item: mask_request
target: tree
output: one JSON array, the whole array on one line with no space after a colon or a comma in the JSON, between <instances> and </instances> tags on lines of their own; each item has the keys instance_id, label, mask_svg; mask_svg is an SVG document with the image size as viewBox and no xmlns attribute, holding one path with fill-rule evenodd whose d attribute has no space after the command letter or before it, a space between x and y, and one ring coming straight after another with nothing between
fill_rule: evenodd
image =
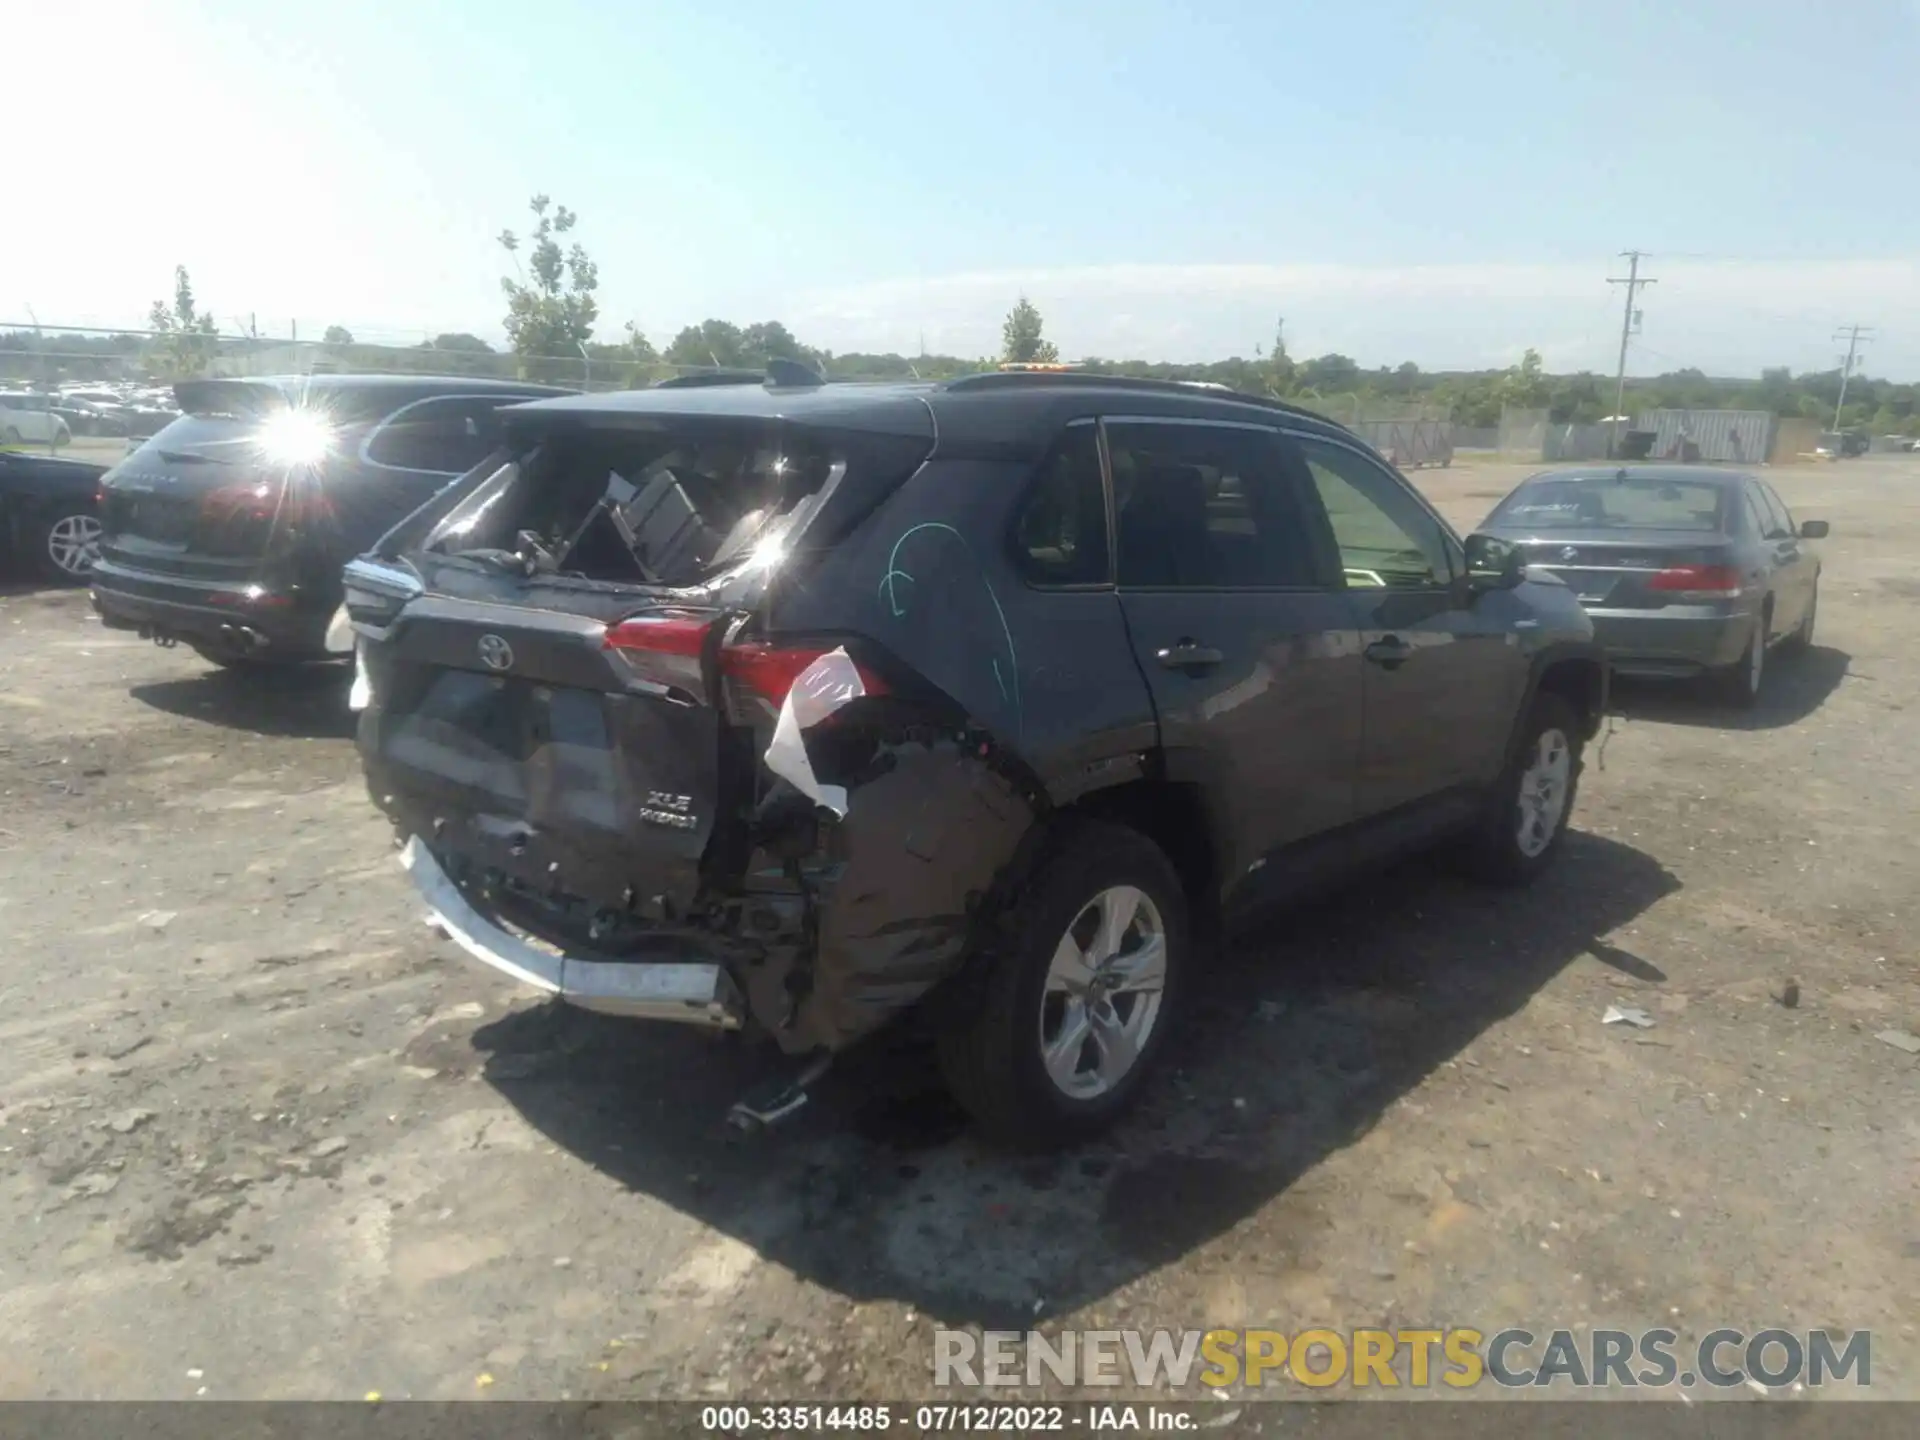
<instances>
[{"instance_id":1,"label":"tree","mask_svg":"<svg viewBox=\"0 0 1920 1440\"><path fill-rule=\"evenodd\" d=\"M741 327L720 319L708 319L699 325L682 328L662 357L669 363L684 368L731 368L763 370L771 359L794 360L817 369L824 367L826 355L803 344L779 321L764 321Z\"/></svg>"},{"instance_id":2,"label":"tree","mask_svg":"<svg viewBox=\"0 0 1920 1440\"><path fill-rule=\"evenodd\" d=\"M1043 337L1043 318L1025 295L1021 295L1003 323L1002 361L1013 363L1053 363L1058 361L1059 353L1056 346Z\"/></svg>"},{"instance_id":3,"label":"tree","mask_svg":"<svg viewBox=\"0 0 1920 1440\"><path fill-rule=\"evenodd\" d=\"M696 326L686 326L678 333L665 351L664 359L673 365L686 368L751 368L745 349L745 335L740 327L724 320L709 319Z\"/></svg>"},{"instance_id":4,"label":"tree","mask_svg":"<svg viewBox=\"0 0 1920 1440\"><path fill-rule=\"evenodd\" d=\"M1332 353L1302 362L1297 368L1296 379L1301 388L1321 395L1351 390L1360 379L1360 371L1356 362L1345 355Z\"/></svg>"},{"instance_id":5,"label":"tree","mask_svg":"<svg viewBox=\"0 0 1920 1440\"><path fill-rule=\"evenodd\" d=\"M521 269L519 254L524 241L511 230L502 230L498 241L514 259L518 278L504 277L501 283L509 302L505 326L513 351L520 356L574 356L590 337L598 312L594 296L598 285L597 267L577 241L564 251L558 238L572 232L578 217L564 206L552 207L549 196L537 195L529 203L537 222L526 238L527 266Z\"/></svg>"},{"instance_id":6,"label":"tree","mask_svg":"<svg viewBox=\"0 0 1920 1440\"><path fill-rule=\"evenodd\" d=\"M354 343L354 338L351 332L344 327L336 324L326 328L323 337L323 342L328 345L350 345Z\"/></svg>"},{"instance_id":7,"label":"tree","mask_svg":"<svg viewBox=\"0 0 1920 1440\"><path fill-rule=\"evenodd\" d=\"M1276 320L1273 343L1264 365L1265 374L1257 377L1257 388L1263 388L1275 398L1283 398L1292 393L1297 382L1296 367L1287 350L1284 335L1284 316Z\"/></svg>"},{"instance_id":8,"label":"tree","mask_svg":"<svg viewBox=\"0 0 1920 1440\"><path fill-rule=\"evenodd\" d=\"M154 301L149 311L149 329L155 333L148 363L156 372L172 378L189 378L203 374L216 356L218 345L216 327L211 313L197 311L195 298L188 272L184 266L176 266L174 300L170 309L163 301Z\"/></svg>"},{"instance_id":9,"label":"tree","mask_svg":"<svg viewBox=\"0 0 1920 1440\"><path fill-rule=\"evenodd\" d=\"M1507 371L1502 379L1500 393L1502 403L1515 408L1531 410L1547 408L1551 397L1551 390L1544 371L1542 358L1536 349L1528 347L1520 363Z\"/></svg>"},{"instance_id":10,"label":"tree","mask_svg":"<svg viewBox=\"0 0 1920 1440\"><path fill-rule=\"evenodd\" d=\"M438 350L480 354L494 354L493 347L482 339L467 332L448 332L437 335L423 347Z\"/></svg>"},{"instance_id":11,"label":"tree","mask_svg":"<svg viewBox=\"0 0 1920 1440\"><path fill-rule=\"evenodd\" d=\"M755 362L762 365L773 359L791 360L818 369L824 364L824 353L805 346L777 320L749 325L742 334L742 342L747 353L755 358Z\"/></svg>"}]
</instances>

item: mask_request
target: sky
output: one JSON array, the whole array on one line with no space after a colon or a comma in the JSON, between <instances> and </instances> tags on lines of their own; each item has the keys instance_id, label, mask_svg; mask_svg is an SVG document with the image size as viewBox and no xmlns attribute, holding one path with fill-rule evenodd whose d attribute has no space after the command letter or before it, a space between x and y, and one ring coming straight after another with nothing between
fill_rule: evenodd
<instances>
[{"instance_id":1,"label":"sky","mask_svg":"<svg viewBox=\"0 0 1920 1440\"><path fill-rule=\"evenodd\" d=\"M726 0L326 0L92 0L82 9L0 0L9 56L0 110L8 140L0 229L0 324L137 325L182 263L222 329L311 337L337 322L362 339L407 342L448 329L501 338L502 228L524 229L533 193L569 206L600 271L601 339L634 322L659 346L699 319L781 320L805 342L833 350L990 354L1006 310L1025 292L1063 354L1193 361L1254 353L1283 317L1289 352L1440 369L1503 366L1536 347L1552 370L1615 368L1627 248L1650 252L1630 373L1833 368L1840 324L1874 325L1866 372L1920 378L1920 0L1586 0L1166 0Z\"/></svg>"}]
</instances>

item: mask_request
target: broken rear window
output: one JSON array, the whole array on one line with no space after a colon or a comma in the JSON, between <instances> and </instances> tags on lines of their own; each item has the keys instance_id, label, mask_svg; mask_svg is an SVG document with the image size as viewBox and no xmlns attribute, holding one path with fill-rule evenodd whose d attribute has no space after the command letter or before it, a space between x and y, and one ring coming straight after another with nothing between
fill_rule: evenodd
<instances>
[{"instance_id":1,"label":"broken rear window","mask_svg":"<svg viewBox=\"0 0 1920 1440\"><path fill-rule=\"evenodd\" d=\"M751 559L772 560L847 468L846 452L833 437L790 427L680 422L664 427L566 431L546 437L451 514L427 545L444 553L499 555L503 550L548 573L601 581L667 585L690 585Z\"/></svg>"}]
</instances>

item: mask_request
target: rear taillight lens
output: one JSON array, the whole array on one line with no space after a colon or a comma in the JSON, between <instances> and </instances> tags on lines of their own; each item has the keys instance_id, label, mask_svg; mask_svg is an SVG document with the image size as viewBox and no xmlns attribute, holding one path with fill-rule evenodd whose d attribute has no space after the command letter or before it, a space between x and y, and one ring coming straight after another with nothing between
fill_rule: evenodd
<instances>
[{"instance_id":1,"label":"rear taillight lens","mask_svg":"<svg viewBox=\"0 0 1920 1440\"><path fill-rule=\"evenodd\" d=\"M1735 567L1720 565L1686 565L1664 569L1649 577L1647 585L1650 590L1684 599L1726 599L1740 596L1744 589L1740 571Z\"/></svg>"},{"instance_id":2,"label":"rear taillight lens","mask_svg":"<svg viewBox=\"0 0 1920 1440\"><path fill-rule=\"evenodd\" d=\"M706 642L712 622L667 616L643 616L628 619L609 627L604 638L604 649L690 657L699 655Z\"/></svg>"},{"instance_id":3,"label":"rear taillight lens","mask_svg":"<svg viewBox=\"0 0 1920 1440\"><path fill-rule=\"evenodd\" d=\"M812 643L786 646L751 641L721 648L718 667L727 681L745 695L777 708L783 703L799 675L835 646ZM604 643L606 649L683 657L699 656L708 639L713 622L666 616L633 617L608 628ZM885 682L865 666L856 666L866 694L886 694Z\"/></svg>"},{"instance_id":4,"label":"rear taillight lens","mask_svg":"<svg viewBox=\"0 0 1920 1440\"><path fill-rule=\"evenodd\" d=\"M222 487L206 493L202 501L202 512L211 518L226 519L243 516L256 520L273 521L291 527L313 523L333 515L333 507L327 496L317 486L263 481Z\"/></svg>"},{"instance_id":5,"label":"rear taillight lens","mask_svg":"<svg viewBox=\"0 0 1920 1440\"><path fill-rule=\"evenodd\" d=\"M754 695L777 707L783 703L798 677L817 660L836 647L815 645L797 646L777 646L761 644L744 644L726 647L721 653L720 662L722 673ZM886 693L885 683L869 669L856 664L863 691L869 695Z\"/></svg>"}]
</instances>

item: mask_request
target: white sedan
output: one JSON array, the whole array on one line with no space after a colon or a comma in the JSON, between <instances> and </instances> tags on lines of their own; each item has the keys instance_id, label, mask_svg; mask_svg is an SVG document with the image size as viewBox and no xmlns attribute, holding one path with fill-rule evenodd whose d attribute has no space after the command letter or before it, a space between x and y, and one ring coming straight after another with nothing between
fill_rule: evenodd
<instances>
[{"instance_id":1,"label":"white sedan","mask_svg":"<svg viewBox=\"0 0 1920 1440\"><path fill-rule=\"evenodd\" d=\"M23 443L50 444L56 447L67 445L71 438L69 426L63 418L53 413L54 400L50 396L28 392L0 392L0 444L17 445Z\"/></svg>"}]
</instances>

